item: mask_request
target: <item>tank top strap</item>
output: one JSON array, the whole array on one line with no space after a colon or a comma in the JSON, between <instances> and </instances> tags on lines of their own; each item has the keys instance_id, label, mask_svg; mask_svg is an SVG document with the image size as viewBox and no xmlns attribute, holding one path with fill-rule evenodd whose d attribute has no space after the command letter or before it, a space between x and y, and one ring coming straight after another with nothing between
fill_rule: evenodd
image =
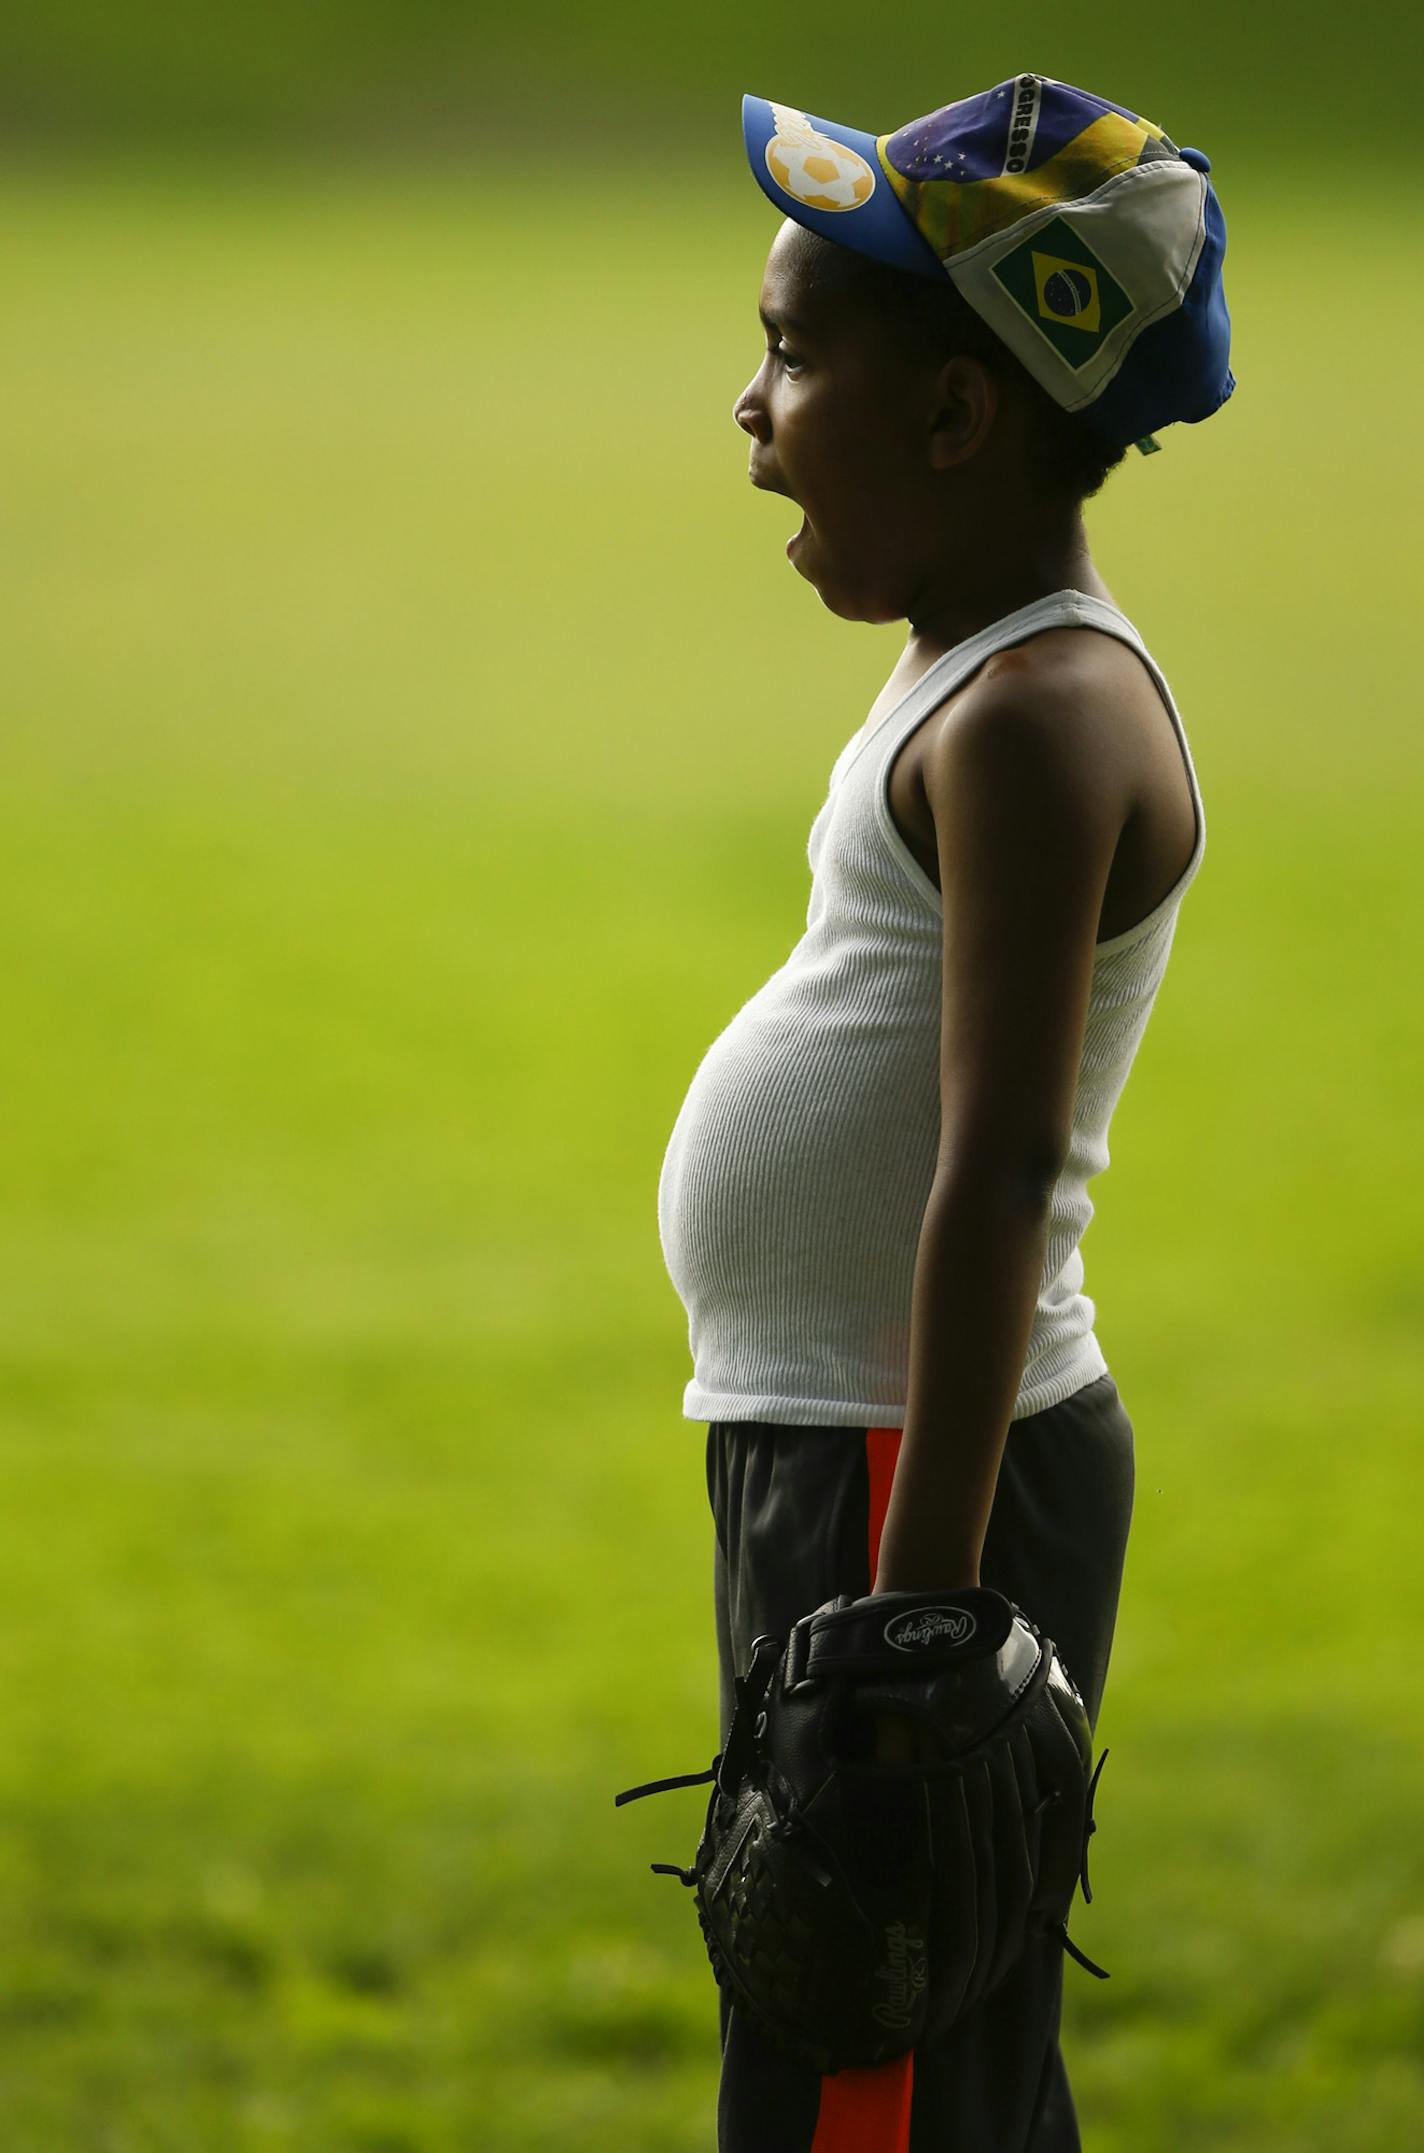
<instances>
[{"instance_id":1,"label":"tank top strap","mask_svg":"<svg viewBox=\"0 0 1424 2153\"><path fill-rule=\"evenodd\" d=\"M844 746L832 773L833 789L873 743L878 761L888 757L918 724L994 653L1052 626L1097 626L1122 636L1151 664L1138 631L1118 608L1091 595L1067 588L1048 594L1004 616L942 653L898 700L868 728L862 727Z\"/></svg>"}]
</instances>

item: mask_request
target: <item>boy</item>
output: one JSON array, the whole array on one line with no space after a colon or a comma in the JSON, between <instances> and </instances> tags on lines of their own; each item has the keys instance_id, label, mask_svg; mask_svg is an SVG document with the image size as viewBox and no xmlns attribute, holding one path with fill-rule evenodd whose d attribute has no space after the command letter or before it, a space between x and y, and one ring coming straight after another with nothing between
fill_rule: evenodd
<instances>
[{"instance_id":1,"label":"boy","mask_svg":"<svg viewBox=\"0 0 1424 2153\"><path fill-rule=\"evenodd\" d=\"M778 1634L835 1594L995 1586L1054 1638L1097 1723L1133 1502L1133 1430L1097 1341L1078 1247L1093 1210L1085 1183L1108 1164L1107 1129L1165 970L1181 900L1203 857L1206 817L1171 690L1090 561L1081 508L1132 443L1149 453L1153 428L1209 417L1234 389L1221 267L1226 235L1205 158L1119 106L1045 77L1025 74L878 138L756 97L743 99L744 144L756 179L785 219L771 244L759 300L769 348L732 414L750 437L749 479L803 509L787 556L843 619L908 622L907 644L867 719L839 754L808 844L813 877L805 936L704 1055L672 1131L658 1191L663 1254L687 1313L694 1365L683 1414L706 1422L724 1741L737 1674L759 1632ZM723 1996L719 2147L726 2153L1065 2153L1080 2141L1058 2041L1063 1946L1050 1938L940 2044L873 2071L818 2075L781 2056ZM887 1724L880 1754L903 1754Z\"/></svg>"}]
</instances>

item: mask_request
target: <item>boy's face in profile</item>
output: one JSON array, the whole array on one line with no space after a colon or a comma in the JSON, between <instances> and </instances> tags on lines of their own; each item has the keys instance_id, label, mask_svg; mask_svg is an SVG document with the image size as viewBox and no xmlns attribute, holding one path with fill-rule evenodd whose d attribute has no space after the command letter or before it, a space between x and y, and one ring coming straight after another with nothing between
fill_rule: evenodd
<instances>
[{"instance_id":1,"label":"boy's face in profile","mask_svg":"<svg viewBox=\"0 0 1424 2153\"><path fill-rule=\"evenodd\" d=\"M850 292L829 289L817 276L826 245L787 218L771 244L758 301L769 347L757 372L736 401L732 416L752 438L748 473L755 484L786 494L804 510L802 525L787 543L787 555L831 610L845 618L879 622L907 618L930 564L943 557L945 503L931 456L931 424L940 401L934 364L899 340Z\"/></svg>"}]
</instances>

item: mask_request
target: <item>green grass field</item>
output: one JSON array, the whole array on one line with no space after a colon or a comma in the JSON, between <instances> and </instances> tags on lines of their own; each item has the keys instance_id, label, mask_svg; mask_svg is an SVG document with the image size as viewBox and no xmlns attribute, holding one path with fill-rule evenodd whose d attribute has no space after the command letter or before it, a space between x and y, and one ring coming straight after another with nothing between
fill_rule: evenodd
<instances>
[{"instance_id":1,"label":"green grass field","mask_svg":"<svg viewBox=\"0 0 1424 2153\"><path fill-rule=\"evenodd\" d=\"M0 1651L0 2145L5 2153L707 2153L716 2080L714 1995L687 1897L645 1865L690 1854L701 1791L615 1813L616 1788L707 1761L717 1732L702 1430L680 1418L686 1325L661 1265L654 1204L661 1150L696 1059L804 925L806 834L832 761L894 662L898 634L837 621L782 558L791 505L749 491L730 403L757 362L756 288L775 219L735 178L690 221L612 170L595 195L487 178L12 176L3 187L12 329L5 342L4 970ZM1421 1145L1417 487L1414 357L1397 273L1413 235L1249 174L1226 175L1239 393L1220 418L1126 464L1091 511L1098 565L1173 680L1207 800L1209 842L1154 1021L1120 1109L1084 1257L1100 1335L1138 1435L1138 1506L1100 1739L1113 1750L1077 1941L1113 1973L1103 1985L1067 1967L1064 2048L1094 2153L1395 2153L1424 2142L1424 1700L1416 1676L1424 1294L1410 1186Z\"/></svg>"}]
</instances>

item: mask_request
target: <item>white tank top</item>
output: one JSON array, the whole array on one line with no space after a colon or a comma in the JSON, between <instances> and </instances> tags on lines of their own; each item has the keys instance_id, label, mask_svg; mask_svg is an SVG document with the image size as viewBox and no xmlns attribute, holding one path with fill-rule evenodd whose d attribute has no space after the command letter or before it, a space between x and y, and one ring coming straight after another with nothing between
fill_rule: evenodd
<instances>
[{"instance_id":1,"label":"white tank top","mask_svg":"<svg viewBox=\"0 0 1424 2153\"><path fill-rule=\"evenodd\" d=\"M1079 1246L1094 1209L1086 1183L1109 1165L1108 1129L1168 961L1180 901L1200 865L1206 837L1204 808L1182 723L1165 679L1125 615L1098 597L1063 589L1017 610L941 655L891 710L844 745L808 839L812 876L806 930L786 960L710 1045L695 1073L668 1142L658 1189L659 1233L669 1275L687 1314L693 1370L682 1404L687 1419L816 1425L903 1426L908 1386L910 1309L919 1236L939 1154L942 896L898 834L887 799L887 774L898 746L994 652L1051 626L1104 629L1132 646L1148 666L1176 731L1196 807L1197 841L1179 882L1134 928L1097 944L1067 1160L1051 1196L1047 1253L1013 1420L1058 1403L1105 1372Z\"/></svg>"}]
</instances>

